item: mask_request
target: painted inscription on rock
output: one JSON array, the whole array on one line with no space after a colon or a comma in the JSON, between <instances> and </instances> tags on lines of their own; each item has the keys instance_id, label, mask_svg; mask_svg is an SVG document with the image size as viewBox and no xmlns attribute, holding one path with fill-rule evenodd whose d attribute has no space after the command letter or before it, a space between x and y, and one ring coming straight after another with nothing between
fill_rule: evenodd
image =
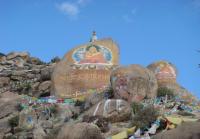
<instances>
[{"instance_id":1,"label":"painted inscription on rock","mask_svg":"<svg viewBox=\"0 0 200 139\"><path fill-rule=\"evenodd\" d=\"M110 71L106 70L74 70L70 73L66 74L66 82L68 85L67 92L71 92L72 93L68 94L69 95L63 94L62 98L63 97L82 97L90 95L92 93L97 92L101 92L107 88L109 84L110 75Z\"/></svg>"}]
</instances>

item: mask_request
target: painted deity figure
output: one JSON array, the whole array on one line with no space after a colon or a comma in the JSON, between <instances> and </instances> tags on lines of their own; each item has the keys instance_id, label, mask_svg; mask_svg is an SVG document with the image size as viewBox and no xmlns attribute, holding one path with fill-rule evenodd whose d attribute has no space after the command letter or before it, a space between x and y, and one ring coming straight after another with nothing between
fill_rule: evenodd
<instances>
[{"instance_id":1,"label":"painted deity figure","mask_svg":"<svg viewBox=\"0 0 200 139\"><path fill-rule=\"evenodd\" d=\"M84 57L79 63L79 64L92 63L107 63L106 59L104 57L103 53L101 52L99 47L94 45L91 45L86 48L86 53L85 51Z\"/></svg>"}]
</instances>

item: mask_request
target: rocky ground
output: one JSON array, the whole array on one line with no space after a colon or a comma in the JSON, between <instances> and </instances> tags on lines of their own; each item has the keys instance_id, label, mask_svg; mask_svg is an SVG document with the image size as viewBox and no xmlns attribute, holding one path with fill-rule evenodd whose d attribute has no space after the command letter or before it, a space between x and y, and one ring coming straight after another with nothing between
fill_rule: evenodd
<instances>
[{"instance_id":1,"label":"rocky ground","mask_svg":"<svg viewBox=\"0 0 200 139\"><path fill-rule=\"evenodd\" d=\"M148 139L152 138L159 139L200 139L200 105L198 101L192 97L183 98L179 94L181 89L185 94L186 90L180 87L176 86L177 92L165 88L160 89L156 79L152 72L138 65L134 65L127 68L119 68L114 71L111 76L111 87L101 93L96 93L92 94L84 100L68 99L64 99L51 96L51 86L52 88L51 75L54 67L60 58L55 58L49 63L45 63L37 58L31 57L28 53L24 52L19 53L15 52L5 55L0 53L0 139L76 139L123 139L127 138L134 139ZM114 80L116 75L123 72L118 80ZM131 77L128 83L127 77ZM135 71L134 73L129 71Z\"/></svg>"}]
</instances>

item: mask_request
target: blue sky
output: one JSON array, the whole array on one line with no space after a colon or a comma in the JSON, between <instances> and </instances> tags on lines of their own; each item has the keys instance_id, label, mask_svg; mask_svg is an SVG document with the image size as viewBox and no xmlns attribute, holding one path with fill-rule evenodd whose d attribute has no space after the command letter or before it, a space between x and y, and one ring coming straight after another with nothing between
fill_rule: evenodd
<instances>
[{"instance_id":1,"label":"blue sky","mask_svg":"<svg viewBox=\"0 0 200 139\"><path fill-rule=\"evenodd\" d=\"M7 53L13 51L26 51L30 52L32 56L38 57L45 61L50 61L50 59L56 56L62 57L65 53L73 47L88 41L93 30L97 31L98 38L111 37L119 44L121 52L120 53L121 64L125 65L130 64L139 64L146 66L151 63L158 60L168 60L177 66L179 72L178 79L179 83L200 98L200 69L198 69L198 63L200 63L200 53L195 52L200 48L200 0L0 0L0 52Z\"/></svg>"}]
</instances>

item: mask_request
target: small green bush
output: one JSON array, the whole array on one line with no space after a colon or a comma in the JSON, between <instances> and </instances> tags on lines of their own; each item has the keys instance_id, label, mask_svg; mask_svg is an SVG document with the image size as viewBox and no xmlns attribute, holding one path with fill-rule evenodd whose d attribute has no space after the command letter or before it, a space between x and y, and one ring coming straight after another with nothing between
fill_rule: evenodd
<instances>
[{"instance_id":1,"label":"small green bush","mask_svg":"<svg viewBox=\"0 0 200 139\"><path fill-rule=\"evenodd\" d=\"M179 110L178 115L185 116L196 116L194 114L184 111L180 111Z\"/></svg>"},{"instance_id":2,"label":"small green bush","mask_svg":"<svg viewBox=\"0 0 200 139\"><path fill-rule=\"evenodd\" d=\"M11 135L7 137L2 138L5 139L17 139L17 137L13 135Z\"/></svg>"},{"instance_id":3,"label":"small green bush","mask_svg":"<svg viewBox=\"0 0 200 139\"><path fill-rule=\"evenodd\" d=\"M104 93L104 97L108 99L112 98L114 95L114 91L112 87L108 87Z\"/></svg>"},{"instance_id":4,"label":"small green bush","mask_svg":"<svg viewBox=\"0 0 200 139\"><path fill-rule=\"evenodd\" d=\"M133 118L133 122L132 120L133 126L135 126L143 130L147 127L149 127L151 123L155 121L159 115L159 111L156 109L151 105L149 106L142 108L144 109L139 109Z\"/></svg>"},{"instance_id":5,"label":"small green bush","mask_svg":"<svg viewBox=\"0 0 200 139\"><path fill-rule=\"evenodd\" d=\"M167 95L169 99L173 99L175 96L174 91L166 87L160 87L159 89L158 87L157 96L158 97L165 97Z\"/></svg>"},{"instance_id":6,"label":"small green bush","mask_svg":"<svg viewBox=\"0 0 200 139\"><path fill-rule=\"evenodd\" d=\"M56 105L54 105L49 108L51 113L54 114L58 113L58 106Z\"/></svg>"},{"instance_id":7,"label":"small green bush","mask_svg":"<svg viewBox=\"0 0 200 139\"><path fill-rule=\"evenodd\" d=\"M31 84L28 82L27 82L22 85L22 86L24 90L28 90L31 89Z\"/></svg>"},{"instance_id":8,"label":"small green bush","mask_svg":"<svg viewBox=\"0 0 200 139\"><path fill-rule=\"evenodd\" d=\"M21 82L18 84L16 84L17 91L21 92L30 90L31 88L31 83L27 82Z\"/></svg>"},{"instance_id":9,"label":"small green bush","mask_svg":"<svg viewBox=\"0 0 200 139\"><path fill-rule=\"evenodd\" d=\"M15 116L11 118L10 117L9 121L8 121L10 126L13 127L17 127L19 123L19 116Z\"/></svg>"},{"instance_id":10,"label":"small green bush","mask_svg":"<svg viewBox=\"0 0 200 139\"><path fill-rule=\"evenodd\" d=\"M143 109L143 105L142 104L137 102L133 102L131 105L132 110L135 115L139 110Z\"/></svg>"},{"instance_id":11,"label":"small green bush","mask_svg":"<svg viewBox=\"0 0 200 139\"><path fill-rule=\"evenodd\" d=\"M16 108L19 112L23 110L24 109L20 103L19 102L16 106Z\"/></svg>"},{"instance_id":12,"label":"small green bush","mask_svg":"<svg viewBox=\"0 0 200 139\"><path fill-rule=\"evenodd\" d=\"M56 63L60 61L61 59L57 56L52 59L51 60L52 63Z\"/></svg>"}]
</instances>

